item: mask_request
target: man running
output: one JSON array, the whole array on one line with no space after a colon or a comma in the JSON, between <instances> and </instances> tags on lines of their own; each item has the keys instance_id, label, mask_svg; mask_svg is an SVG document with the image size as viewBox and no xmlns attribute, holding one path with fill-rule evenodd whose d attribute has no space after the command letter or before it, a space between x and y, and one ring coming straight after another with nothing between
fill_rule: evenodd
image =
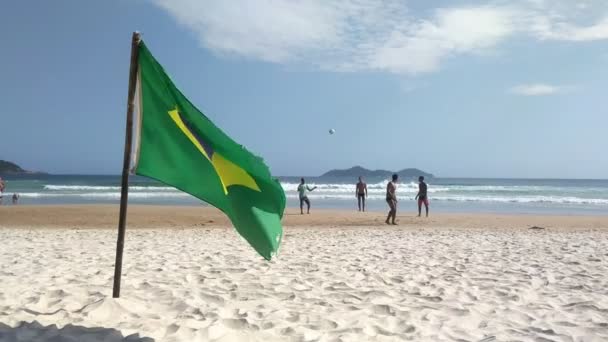
<instances>
[{"instance_id":1,"label":"man running","mask_svg":"<svg viewBox=\"0 0 608 342\"><path fill-rule=\"evenodd\" d=\"M387 185L386 198L390 210L388 214L387 218L385 222L387 224L391 224L396 225L396 219L397 205L396 188L396 184L398 180L398 175L393 173L392 177L392 181L389 181ZM392 219L392 222L388 222Z\"/></svg>"},{"instance_id":2,"label":"man running","mask_svg":"<svg viewBox=\"0 0 608 342\"><path fill-rule=\"evenodd\" d=\"M298 187L297 190L299 194L299 195L301 214L303 214L303 204L306 203L307 205L307 214L310 214L310 202L306 194L308 190L309 191L313 191L317 188L316 186L312 188L311 188L305 184L305 182L304 178L301 178L301 182Z\"/></svg>"},{"instance_id":3,"label":"man running","mask_svg":"<svg viewBox=\"0 0 608 342\"><path fill-rule=\"evenodd\" d=\"M420 175L419 180L419 191L415 198L416 199L418 199L418 217L422 216L421 215L421 209L423 203L425 205L426 213L426 217L428 217L429 209L429 203L427 193L427 185L424 181L424 177Z\"/></svg>"},{"instance_id":4,"label":"man running","mask_svg":"<svg viewBox=\"0 0 608 342\"><path fill-rule=\"evenodd\" d=\"M367 186L365 182L364 183L361 176L357 179L359 180L357 184L356 185L356 195L358 202L358 207L359 211L365 211L365 200L367 196Z\"/></svg>"}]
</instances>

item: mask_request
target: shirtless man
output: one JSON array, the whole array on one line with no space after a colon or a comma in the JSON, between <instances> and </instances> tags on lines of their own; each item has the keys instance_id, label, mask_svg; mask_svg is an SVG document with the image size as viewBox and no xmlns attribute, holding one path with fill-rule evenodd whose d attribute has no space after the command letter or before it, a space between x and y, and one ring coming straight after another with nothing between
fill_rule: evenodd
<instances>
[{"instance_id":1,"label":"shirtless man","mask_svg":"<svg viewBox=\"0 0 608 342\"><path fill-rule=\"evenodd\" d=\"M427 185L424 181L424 177L420 175L419 180L419 191L415 198L416 199L418 199L418 217L422 216L421 215L421 209L423 203L425 205L426 213L426 217L428 217L429 209L429 203L427 193Z\"/></svg>"},{"instance_id":2,"label":"shirtless man","mask_svg":"<svg viewBox=\"0 0 608 342\"><path fill-rule=\"evenodd\" d=\"M359 211L365 211L365 200L367 196L367 186L365 182L363 182L362 177L359 177L358 182L356 185L356 195L358 202L358 207Z\"/></svg>"},{"instance_id":3,"label":"shirtless man","mask_svg":"<svg viewBox=\"0 0 608 342\"><path fill-rule=\"evenodd\" d=\"M393 173L392 177L392 181L389 181L387 185L386 200L389 206L390 210L388 214L387 218L385 222L387 224L391 224L396 225L396 219L397 205L396 188L396 184L398 180L398 175ZM391 220L392 217L392 222Z\"/></svg>"},{"instance_id":4,"label":"shirtless man","mask_svg":"<svg viewBox=\"0 0 608 342\"><path fill-rule=\"evenodd\" d=\"M304 178L301 178L301 182L298 187L297 190L299 194L299 195L301 214L305 214L303 212L303 204L306 203L307 205L307 214L310 214L310 201L307 196L307 192L313 191L317 188L316 186L311 188L306 184Z\"/></svg>"}]
</instances>

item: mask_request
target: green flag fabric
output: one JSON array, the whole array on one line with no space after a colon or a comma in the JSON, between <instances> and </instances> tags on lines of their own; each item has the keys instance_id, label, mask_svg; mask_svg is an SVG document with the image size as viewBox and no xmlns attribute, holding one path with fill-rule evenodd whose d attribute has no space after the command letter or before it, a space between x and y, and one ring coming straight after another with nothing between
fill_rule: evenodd
<instances>
[{"instance_id":1,"label":"green flag fabric","mask_svg":"<svg viewBox=\"0 0 608 342\"><path fill-rule=\"evenodd\" d=\"M236 229L261 256L268 260L277 253L282 237L281 220L285 206L285 194L279 182L273 178L263 160L234 141L217 127L180 92L143 42L139 42L137 104L134 164L133 170L135 174L150 177L188 193L223 211L230 219ZM259 134L266 134L258 127Z\"/></svg>"}]
</instances>

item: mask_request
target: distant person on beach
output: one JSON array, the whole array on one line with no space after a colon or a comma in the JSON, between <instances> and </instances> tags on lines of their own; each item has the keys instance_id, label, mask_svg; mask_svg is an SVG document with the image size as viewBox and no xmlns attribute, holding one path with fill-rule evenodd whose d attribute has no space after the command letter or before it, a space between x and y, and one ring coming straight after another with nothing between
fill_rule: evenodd
<instances>
[{"instance_id":1,"label":"distant person on beach","mask_svg":"<svg viewBox=\"0 0 608 342\"><path fill-rule=\"evenodd\" d=\"M357 179L359 180L357 184L356 185L356 195L358 202L358 207L359 211L365 211L365 200L367 196L367 186L365 182L364 183L361 176Z\"/></svg>"},{"instance_id":2,"label":"distant person on beach","mask_svg":"<svg viewBox=\"0 0 608 342\"><path fill-rule=\"evenodd\" d=\"M428 217L429 209L429 204L427 192L427 185L424 181L424 177L420 175L419 180L419 191L415 198L416 199L418 200L418 217L422 216L421 215L421 209L423 203L425 205L426 213L426 217Z\"/></svg>"},{"instance_id":3,"label":"distant person on beach","mask_svg":"<svg viewBox=\"0 0 608 342\"><path fill-rule=\"evenodd\" d=\"M0 205L2 205L4 189L5 189L5 184L4 180L0 177Z\"/></svg>"},{"instance_id":4,"label":"distant person on beach","mask_svg":"<svg viewBox=\"0 0 608 342\"><path fill-rule=\"evenodd\" d=\"M398 175L393 173L392 177L392 181L389 181L387 185L386 196L386 200L389 206L389 212L387 218L385 222L387 224L391 224L396 225L396 219L397 205L396 188L396 184L398 180Z\"/></svg>"},{"instance_id":5,"label":"distant person on beach","mask_svg":"<svg viewBox=\"0 0 608 342\"><path fill-rule=\"evenodd\" d=\"M317 188L316 186L312 188L305 184L305 182L304 178L301 178L301 182L298 187L297 190L299 194L299 195L301 214L303 214L303 204L306 203L307 205L307 214L310 214L310 201L307 196L306 194L308 191L312 191L316 189Z\"/></svg>"},{"instance_id":6,"label":"distant person on beach","mask_svg":"<svg viewBox=\"0 0 608 342\"><path fill-rule=\"evenodd\" d=\"M15 205L17 204L19 197L20 196L16 193L14 193L12 197L12 204Z\"/></svg>"}]
</instances>

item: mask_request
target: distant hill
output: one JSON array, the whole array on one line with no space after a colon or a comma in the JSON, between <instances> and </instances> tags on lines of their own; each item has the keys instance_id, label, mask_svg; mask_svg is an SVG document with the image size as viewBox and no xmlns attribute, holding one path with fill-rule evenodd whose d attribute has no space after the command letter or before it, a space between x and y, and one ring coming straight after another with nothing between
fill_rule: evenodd
<instances>
[{"instance_id":1,"label":"distant hill","mask_svg":"<svg viewBox=\"0 0 608 342\"><path fill-rule=\"evenodd\" d=\"M0 160L0 174L37 174L42 172L34 172L26 170L22 168L18 165L12 162L3 160Z\"/></svg>"},{"instance_id":2,"label":"distant hill","mask_svg":"<svg viewBox=\"0 0 608 342\"><path fill-rule=\"evenodd\" d=\"M323 174L322 177L357 177L361 176L367 178L388 178L392 176L392 174L396 173L403 179L418 178L416 177L423 176L426 178L434 178L434 175L415 168L409 168L398 171L397 172L385 170L371 170L364 168L360 166L355 166L348 169L339 169L331 170Z\"/></svg>"}]
</instances>

